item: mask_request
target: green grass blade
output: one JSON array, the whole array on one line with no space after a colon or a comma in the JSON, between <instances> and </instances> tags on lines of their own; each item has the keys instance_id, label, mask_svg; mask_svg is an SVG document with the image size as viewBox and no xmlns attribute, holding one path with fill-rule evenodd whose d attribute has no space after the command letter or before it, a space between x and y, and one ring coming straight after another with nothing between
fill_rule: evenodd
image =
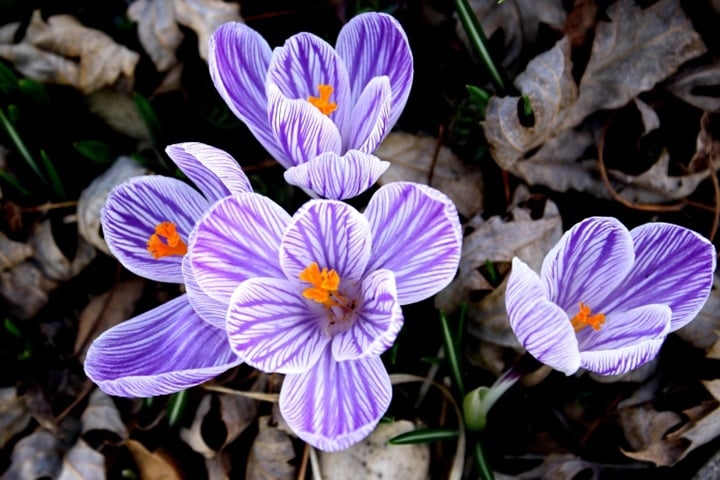
<instances>
[{"instance_id":1,"label":"green grass blade","mask_svg":"<svg viewBox=\"0 0 720 480\"><path fill-rule=\"evenodd\" d=\"M183 390L173 394L170 398L167 413L168 424L172 427L178 424L187 404L188 396L188 390Z\"/></svg>"},{"instance_id":2,"label":"green grass blade","mask_svg":"<svg viewBox=\"0 0 720 480\"><path fill-rule=\"evenodd\" d=\"M46 186L48 183L37 164L20 137L17 131L7 117L2 109L0 109L0 121L17 149L28 165Z\"/></svg>"},{"instance_id":3,"label":"green grass blade","mask_svg":"<svg viewBox=\"0 0 720 480\"><path fill-rule=\"evenodd\" d=\"M445 429L427 428L425 429L420 429L404 433L396 436L388 440L388 443L394 445L402 445L424 443L428 443L449 440L453 440L458 438L460 433L457 429Z\"/></svg>"},{"instance_id":4,"label":"green grass blade","mask_svg":"<svg viewBox=\"0 0 720 480\"><path fill-rule=\"evenodd\" d=\"M101 164L110 164L116 157L113 147L106 143L94 140L82 140L72 143L75 150L86 158L94 162Z\"/></svg>"},{"instance_id":5,"label":"green grass blade","mask_svg":"<svg viewBox=\"0 0 720 480\"><path fill-rule=\"evenodd\" d=\"M443 339L443 345L447 361L448 361L453 377L461 396L465 396L465 390L458 348L450 328L447 317L444 312L440 312L440 316Z\"/></svg>"},{"instance_id":6,"label":"green grass blade","mask_svg":"<svg viewBox=\"0 0 720 480\"><path fill-rule=\"evenodd\" d=\"M48 173L51 186L54 192L59 199L66 199L66 194L62 182L55 168L46 152L41 148L40 155L45 169Z\"/></svg>"}]
</instances>

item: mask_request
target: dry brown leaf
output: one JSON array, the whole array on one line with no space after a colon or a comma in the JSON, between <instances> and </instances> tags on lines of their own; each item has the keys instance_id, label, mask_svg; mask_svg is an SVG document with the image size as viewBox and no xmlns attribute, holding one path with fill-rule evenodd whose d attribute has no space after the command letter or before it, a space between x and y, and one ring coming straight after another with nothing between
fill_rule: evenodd
<instances>
[{"instance_id":1,"label":"dry brown leaf","mask_svg":"<svg viewBox=\"0 0 720 480\"><path fill-rule=\"evenodd\" d=\"M175 19L174 0L136 0L128 7L127 14L128 18L138 23L137 30L141 44L154 63L158 71L166 71L178 62L175 53L182 41L183 35L179 28Z\"/></svg>"},{"instance_id":2,"label":"dry brown leaf","mask_svg":"<svg viewBox=\"0 0 720 480\"><path fill-rule=\"evenodd\" d=\"M296 456L290 437L284 432L270 424L271 416L263 416L258 419L259 432L252 445L246 467L246 478L254 480L294 480L296 475L294 466L290 464Z\"/></svg>"},{"instance_id":3,"label":"dry brown leaf","mask_svg":"<svg viewBox=\"0 0 720 480\"><path fill-rule=\"evenodd\" d=\"M57 287L58 283L47 278L39 268L31 261L26 261L7 271L0 272L0 294L10 303L12 314L19 318L29 318L35 315L48 301L48 293Z\"/></svg>"},{"instance_id":4,"label":"dry brown leaf","mask_svg":"<svg viewBox=\"0 0 720 480\"><path fill-rule=\"evenodd\" d=\"M618 409L619 423L631 449L637 451L645 448L652 443L660 441L671 429L682 422L682 417L673 411L659 411L654 409L651 403L644 404Z\"/></svg>"},{"instance_id":5,"label":"dry brown leaf","mask_svg":"<svg viewBox=\"0 0 720 480\"><path fill-rule=\"evenodd\" d=\"M502 35L503 45L501 63L506 70L511 69L514 63L518 58L524 46L536 42L540 25L545 24L557 29L561 29L565 23L566 15L562 0L506 0L500 3L496 0L471 0L470 5L488 38L497 35ZM466 34L458 21L458 35L466 41Z\"/></svg>"},{"instance_id":6,"label":"dry brown leaf","mask_svg":"<svg viewBox=\"0 0 720 480\"><path fill-rule=\"evenodd\" d=\"M394 132L387 137L376 151L376 155L382 159L391 162L391 166L380 179L380 185L398 181L410 181L427 185L432 167L432 186L442 191L452 199L460 213L468 219L482 209L483 201L483 180L479 169L465 164L446 147L440 146L435 164L433 164L433 157L437 148L438 139L427 136L419 136L401 132Z\"/></svg>"},{"instance_id":7,"label":"dry brown leaf","mask_svg":"<svg viewBox=\"0 0 720 480\"><path fill-rule=\"evenodd\" d=\"M212 34L221 24L231 21L242 21L239 11L239 4L234 2L226 2L219 0L174 0L174 6L178 23L191 29L198 35L198 47L200 55L203 59L207 60L208 56L208 47L210 38Z\"/></svg>"},{"instance_id":8,"label":"dry brown leaf","mask_svg":"<svg viewBox=\"0 0 720 480\"><path fill-rule=\"evenodd\" d=\"M32 418L31 414L26 405L25 400L22 396L17 396L17 392L15 387L5 387L0 389L0 450L18 433L24 430L27 426Z\"/></svg>"},{"instance_id":9,"label":"dry brown leaf","mask_svg":"<svg viewBox=\"0 0 720 480\"><path fill-rule=\"evenodd\" d=\"M706 63L692 68L686 69L680 72L667 83L666 88L669 92L686 102L699 108L707 112L720 112L720 98L712 92L720 83L720 56L715 56Z\"/></svg>"},{"instance_id":10,"label":"dry brown leaf","mask_svg":"<svg viewBox=\"0 0 720 480\"><path fill-rule=\"evenodd\" d=\"M94 259L96 254L95 249L82 238L78 238L78 246L72 260L68 259L56 244L53 234L50 220L45 220L35 226L30 242L34 249L34 258L37 262L48 279L60 282L72 279Z\"/></svg>"},{"instance_id":11,"label":"dry brown leaf","mask_svg":"<svg viewBox=\"0 0 720 480\"><path fill-rule=\"evenodd\" d=\"M83 361L88 347L93 340L103 332L129 318L134 311L135 306L141 295L146 281L140 278L134 278L127 281L117 283L112 290L92 299L79 316L78 329L74 349L76 355Z\"/></svg>"},{"instance_id":12,"label":"dry brown leaf","mask_svg":"<svg viewBox=\"0 0 720 480\"><path fill-rule=\"evenodd\" d=\"M11 464L8 470L3 474L3 480L21 480L47 478L55 478L61 466L61 445L58 439L45 430L39 430L22 439L15 445L11 457Z\"/></svg>"},{"instance_id":13,"label":"dry brown leaf","mask_svg":"<svg viewBox=\"0 0 720 480\"><path fill-rule=\"evenodd\" d=\"M7 237L4 233L0 232L0 271L13 267L29 257L33 254L33 249L28 244L11 240Z\"/></svg>"},{"instance_id":14,"label":"dry brown leaf","mask_svg":"<svg viewBox=\"0 0 720 480\"><path fill-rule=\"evenodd\" d=\"M106 242L100 235L101 222L100 213L105 203L108 194L116 186L133 177L145 174L147 170L129 157L120 156L106 172L95 178L91 184L83 190L78 201L77 210L78 229L80 236L86 240L89 244L110 255Z\"/></svg>"},{"instance_id":15,"label":"dry brown leaf","mask_svg":"<svg viewBox=\"0 0 720 480\"><path fill-rule=\"evenodd\" d=\"M113 434L115 438L112 439L113 443L128 439L128 432L125 424L121 418L113 400L99 389L95 389L91 395L87 406L81 417L83 436L87 438L88 434L99 433L103 439L108 437L107 433Z\"/></svg>"},{"instance_id":16,"label":"dry brown leaf","mask_svg":"<svg viewBox=\"0 0 720 480\"><path fill-rule=\"evenodd\" d=\"M691 160L688 166L688 170L692 172L706 171L711 165L715 171L720 169L720 115L706 112L701 116L699 132L696 141L696 151Z\"/></svg>"},{"instance_id":17,"label":"dry brown leaf","mask_svg":"<svg viewBox=\"0 0 720 480\"><path fill-rule=\"evenodd\" d=\"M717 343L720 336L720 317L717 312L720 312L720 276L717 272L714 277L714 283L708 299L696 318L688 324L676 332L683 340L700 349L709 350L708 357L712 354L711 348Z\"/></svg>"},{"instance_id":18,"label":"dry brown leaf","mask_svg":"<svg viewBox=\"0 0 720 480\"><path fill-rule=\"evenodd\" d=\"M180 480L183 478L181 474L174 463L161 453L157 452L151 452L143 446L140 442L130 439L125 443L139 469L142 480Z\"/></svg>"},{"instance_id":19,"label":"dry brown leaf","mask_svg":"<svg viewBox=\"0 0 720 480\"><path fill-rule=\"evenodd\" d=\"M415 430L415 426L412 422L405 420L400 420L392 423L381 423L376 428L367 438L343 451L331 453L321 451L320 460L322 476L324 480L344 480L348 478L348 472L353 472L353 478L381 478L411 480L423 480L429 477L430 453L428 444L400 445L391 445L386 442L393 437Z\"/></svg>"},{"instance_id":20,"label":"dry brown leaf","mask_svg":"<svg viewBox=\"0 0 720 480\"><path fill-rule=\"evenodd\" d=\"M62 463L62 468L57 480L105 480L106 476L105 460L103 455L93 449L82 440L79 440L66 454Z\"/></svg>"},{"instance_id":21,"label":"dry brown leaf","mask_svg":"<svg viewBox=\"0 0 720 480\"><path fill-rule=\"evenodd\" d=\"M109 126L118 132L143 142L148 142L152 136L146 123L140 114L136 104L130 93L105 88L90 93L86 97L89 109L104 120Z\"/></svg>"},{"instance_id":22,"label":"dry brown leaf","mask_svg":"<svg viewBox=\"0 0 720 480\"><path fill-rule=\"evenodd\" d=\"M579 85L579 95L564 121L564 128L574 127L590 114L601 109L613 109L625 105L640 93L650 89L676 71L681 64L706 52L706 47L677 0L661 0L645 9L638 8L632 0L619 0L608 8L607 15L611 21L598 23L589 61Z\"/></svg>"},{"instance_id":23,"label":"dry brown leaf","mask_svg":"<svg viewBox=\"0 0 720 480\"><path fill-rule=\"evenodd\" d=\"M598 465L592 463L570 454L549 454L541 465L528 471L521 473L514 477L517 480L557 480L576 479L581 478L587 480L596 480L600 478L600 469Z\"/></svg>"},{"instance_id":24,"label":"dry brown leaf","mask_svg":"<svg viewBox=\"0 0 720 480\"><path fill-rule=\"evenodd\" d=\"M38 9L33 15L25 37L20 44L0 44L0 56L12 62L22 74L39 82L74 86L85 94L115 83L121 78L132 79L139 58L138 54L114 42L111 37L100 31L85 27L75 18L69 15L55 15L44 21Z\"/></svg>"}]
</instances>

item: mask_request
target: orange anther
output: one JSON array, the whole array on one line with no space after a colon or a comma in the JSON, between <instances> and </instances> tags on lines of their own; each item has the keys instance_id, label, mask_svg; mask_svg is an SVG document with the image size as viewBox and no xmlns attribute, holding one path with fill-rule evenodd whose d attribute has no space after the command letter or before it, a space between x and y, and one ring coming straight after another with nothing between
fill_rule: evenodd
<instances>
[{"instance_id":1,"label":"orange anther","mask_svg":"<svg viewBox=\"0 0 720 480\"><path fill-rule=\"evenodd\" d=\"M318 87L319 93L319 97L312 96L308 97L308 101L322 112L323 114L328 115L333 112L337 109L337 104L334 102L330 102L329 99L335 89L332 86L324 84L320 84Z\"/></svg>"},{"instance_id":2,"label":"orange anther","mask_svg":"<svg viewBox=\"0 0 720 480\"><path fill-rule=\"evenodd\" d=\"M581 302L579 304L579 311L570 321L576 332L588 326L592 327L595 331L600 330L605 321L605 316L602 312L591 316L591 308L587 305Z\"/></svg>"},{"instance_id":3,"label":"orange anther","mask_svg":"<svg viewBox=\"0 0 720 480\"><path fill-rule=\"evenodd\" d=\"M177 231L174 223L168 221L164 221L157 225L154 232L150 237L147 243L147 249L154 258L157 259L167 256L177 255L181 256L187 254L187 245L181 238Z\"/></svg>"},{"instance_id":4,"label":"orange anther","mask_svg":"<svg viewBox=\"0 0 720 480\"><path fill-rule=\"evenodd\" d=\"M321 270L316 262L313 262L299 274L299 279L312 285L303 291L303 296L308 299L315 301L329 308L342 305L347 302L341 295L337 293L340 283L340 278L338 273L332 269L324 268Z\"/></svg>"}]
</instances>

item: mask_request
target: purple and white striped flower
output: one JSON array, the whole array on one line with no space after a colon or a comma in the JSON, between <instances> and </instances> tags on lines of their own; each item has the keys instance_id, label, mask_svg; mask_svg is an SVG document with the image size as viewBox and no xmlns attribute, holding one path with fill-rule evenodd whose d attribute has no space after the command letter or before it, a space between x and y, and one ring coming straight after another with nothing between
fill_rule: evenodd
<instances>
[{"instance_id":1,"label":"purple and white striped flower","mask_svg":"<svg viewBox=\"0 0 720 480\"><path fill-rule=\"evenodd\" d=\"M264 371L286 374L279 401L282 415L299 437L316 447L329 452L345 448L368 435L388 407L391 397L391 383L379 355L392 345L404 321L400 305L416 302L435 294L452 280L458 265L462 238L457 212L452 202L437 190L417 184L400 182L380 187L363 213L337 200L310 200L292 217L267 198L249 192L219 201L202 219L190 239L188 255L198 284L209 296L222 303L228 303L227 330L232 349L250 365Z\"/></svg>"},{"instance_id":2,"label":"purple and white striped flower","mask_svg":"<svg viewBox=\"0 0 720 480\"><path fill-rule=\"evenodd\" d=\"M657 355L666 336L690 322L702 308L710 292L716 261L715 249L711 242L689 229L666 223L649 223L628 231L617 219L606 217L591 217L575 225L546 256L539 276L518 258L513 259L512 270L507 284L506 303L510 324L521 344L538 360L570 376L580 368L605 375L624 374L651 360Z\"/></svg>"},{"instance_id":3,"label":"purple and white striped flower","mask_svg":"<svg viewBox=\"0 0 720 480\"><path fill-rule=\"evenodd\" d=\"M187 293L104 332L90 346L85 361L85 373L106 393L119 396L146 397L175 392L203 382L242 362L229 347L225 330L225 316L227 305L213 300L198 288L186 255L187 241L196 223L215 201L233 194L252 191L249 181L235 160L224 151L199 143L183 143L169 146L166 151L181 170L193 181L200 191L177 179L160 176L140 176L121 184L110 193L102 212L102 226L108 247L124 266L138 275L155 281L185 284Z\"/></svg>"},{"instance_id":4,"label":"purple and white striped flower","mask_svg":"<svg viewBox=\"0 0 720 480\"><path fill-rule=\"evenodd\" d=\"M233 22L221 25L212 37L209 47L209 63L211 75L217 89L230 108L246 125L273 157L286 168L285 180L325 198L344 199L358 195L375 183L389 165L372 154L400 116L409 95L413 74L413 62L406 35L394 17L380 13L367 13L355 17L341 29L335 48L316 36L305 32L290 37L283 46L272 50L259 33L241 23Z\"/></svg>"}]
</instances>

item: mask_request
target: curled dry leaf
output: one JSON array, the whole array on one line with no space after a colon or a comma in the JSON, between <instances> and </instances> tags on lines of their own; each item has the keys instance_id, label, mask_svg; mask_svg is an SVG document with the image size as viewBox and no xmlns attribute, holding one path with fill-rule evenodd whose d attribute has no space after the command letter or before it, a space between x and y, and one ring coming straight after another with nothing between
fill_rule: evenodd
<instances>
[{"instance_id":1,"label":"curled dry leaf","mask_svg":"<svg viewBox=\"0 0 720 480\"><path fill-rule=\"evenodd\" d=\"M23 397L17 395L16 387L5 387L0 389L0 450L18 433L24 430L29 423L32 417Z\"/></svg>"},{"instance_id":2,"label":"curled dry leaf","mask_svg":"<svg viewBox=\"0 0 720 480\"><path fill-rule=\"evenodd\" d=\"M174 6L178 23L191 29L198 35L198 47L200 55L203 59L207 60L208 56L208 47L210 38L212 34L221 24L231 21L242 21L239 12L239 4L235 2L226 2L219 0L174 0Z\"/></svg>"},{"instance_id":3,"label":"curled dry leaf","mask_svg":"<svg viewBox=\"0 0 720 480\"><path fill-rule=\"evenodd\" d=\"M47 278L34 262L28 260L7 271L0 272L0 293L9 303L11 307L11 313L18 318L29 318L35 315L48 301L48 293L57 287L58 283Z\"/></svg>"},{"instance_id":4,"label":"curled dry leaf","mask_svg":"<svg viewBox=\"0 0 720 480\"><path fill-rule=\"evenodd\" d=\"M57 480L104 480L106 477L105 460L102 454L94 450L86 443L82 440L79 440L66 454L62 463L62 468Z\"/></svg>"},{"instance_id":5,"label":"curled dry leaf","mask_svg":"<svg viewBox=\"0 0 720 480\"><path fill-rule=\"evenodd\" d=\"M353 472L354 478L382 478L412 480L423 480L429 477L430 453L428 444L398 445L388 445L388 440L398 435L415 430L415 426L411 421L401 420L392 423L381 423L376 428L367 438L343 451L331 453L321 451L320 458L322 477L327 480L343 480L348 478L348 472Z\"/></svg>"},{"instance_id":6,"label":"curled dry leaf","mask_svg":"<svg viewBox=\"0 0 720 480\"><path fill-rule=\"evenodd\" d=\"M468 218L482 209L483 181L480 169L466 164L446 147L442 146L438 149L438 140L434 137L414 135L402 132L393 132L387 137L376 151L376 155L382 159L391 162L391 166L380 179L380 185L398 181L410 181L427 185L431 178L431 185L447 194L454 202L460 214ZM434 161L436 149L438 155Z\"/></svg>"},{"instance_id":7,"label":"curled dry leaf","mask_svg":"<svg viewBox=\"0 0 720 480\"><path fill-rule=\"evenodd\" d=\"M675 412L671 411L660 411L653 409L651 402L638 405L622 408L618 410L619 423L630 448L635 451L641 450L654 443L662 440L664 436L676 426L682 422L682 417Z\"/></svg>"},{"instance_id":8,"label":"curled dry leaf","mask_svg":"<svg viewBox=\"0 0 720 480\"><path fill-rule=\"evenodd\" d=\"M598 465L589 462L570 454L549 454L541 465L528 471L521 473L514 477L517 480L532 480L539 479L548 480L577 479L596 480L600 478L600 469Z\"/></svg>"},{"instance_id":9,"label":"curled dry leaf","mask_svg":"<svg viewBox=\"0 0 720 480\"><path fill-rule=\"evenodd\" d=\"M51 280L60 282L69 280L73 278L92 261L95 256L95 249L87 242L82 238L78 238L78 246L72 261L66 257L57 245L53 236L51 223L48 219L36 225L30 243L33 247L35 252L34 258L38 263L46 277Z\"/></svg>"},{"instance_id":10,"label":"curled dry leaf","mask_svg":"<svg viewBox=\"0 0 720 480\"><path fill-rule=\"evenodd\" d=\"M133 98L130 93L104 88L99 90L92 92L86 96L89 109L104 120L108 125L116 131L143 142L149 141L152 136L147 124L142 117Z\"/></svg>"},{"instance_id":11,"label":"curled dry leaf","mask_svg":"<svg viewBox=\"0 0 720 480\"><path fill-rule=\"evenodd\" d=\"M111 434L116 438L112 438L113 443L128 439L128 431L112 399L100 390L96 388L90 396L88 405L82 415L81 419L83 436L87 438L95 433L99 433L103 439L107 437L107 433Z\"/></svg>"},{"instance_id":12,"label":"curled dry leaf","mask_svg":"<svg viewBox=\"0 0 720 480\"><path fill-rule=\"evenodd\" d=\"M706 112L701 116L699 132L696 141L696 151L691 160L688 166L689 171L694 172L707 171L710 166L717 171L720 167L720 115Z\"/></svg>"},{"instance_id":13,"label":"curled dry leaf","mask_svg":"<svg viewBox=\"0 0 720 480\"><path fill-rule=\"evenodd\" d=\"M126 443L126 445L137 465L142 479L163 480L180 480L183 478L173 462L160 452L150 452L146 447L136 440L129 439Z\"/></svg>"},{"instance_id":14,"label":"curled dry leaf","mask_svg":"<svg viewBox=\"0 0 720 480\"><path fill-rule=\"evenodd\" d=\"M716 273L714 277L714 283L708 299L696 319L676 332L683 340L693 345L694 347L706 350L710 350L720 338L719 334L720 330L720 317L717 312L720 312L720 276Z\"/></svg>"},{"instance_id":15,"label":"curled dry leaf","mask_svg":"<svg viewBox=\"0 0 720 480\"><path fill-rule=\"evenodd\" d=\"M32 247L25 243L10 240L4 233L0 232L0 271L8 269L20 263L31 256L34 253Z\"/></svg>"},{"instance_id":16,"label":"curled dry leaf","mask_svg":"<svg viewBox=\"0 0 720 480\"><path fill-rule=\"evenodd\" d=\"M671 79L665 87L668 91L682 100L707 112L720 112L720 98L713 92L717 85L720 85L720 56L715 56L707 62L695 67L686 69L680 72Z\"/></svg>"},{"instance_id":17,"label":"curled dry leaf","mask_svg":"<svg viewBox=\"0 0 720 480\"><path fill-rule=\"evenodd\" d=\"M271 416L263 416L258 419L259 432L252 445L246 467L246 478L256 480L295 480L295 467L289 463L295 458L295 453L290 436L270 423Z\"/></svg>"},{"instance_id":18,"label":"curled dry leaf","mask_svg":"<svg viewBox=\"0 0 720 480\"><path fill-rule=\"evenodd\" d=\"M74 350L80 361L84 360L86 352L93 340L103 332L129 318L135 310L135 306L142 294L146 281L140 278L134 278L127 281L117 283L112 290L92 299L79 316L77 333Z\"/></svg>"},{"instance_id":19,"label":"curled dry leaf","mask_svg":"<svg viewBox=\"0 0 720 480\"><path fill-rule=\"evenodd\" d=\"M21 480L45 478L56 478L61 465L61 445L58 439L45 430L39 430L20 440L15 446L12 453L10 466L3 476L3 480Z\"/></svg>"},{"instance_id":20,"label":"curled dry leaf","mask_svg":"<svg viewBox=\"0 0 720 480\"><path fill-rule=\"evenodd\" d=\"M78 201L77 211L78 229L81 237L85 239L89 244L110 255L107 245L100 235L100 212L105 203L108 194L114 187L133 177L146 174L147 170L129 157L121 156L115 162L110 169L98 177L87 187L83 190Z\"/></svg>"},{"instance_id":21,"label":"curled dry leaf","mask_svg":"<svg viewBox=\"0 0 720 480\"><path fill-rule=\"evenodd\" d=\"M24 39L20 44L0 44L0 56L12 62L22 74L39 82L74 86L85 94L115 83L122 77L132 79L139 58L138 54L114 42L111 37L100 31L85 27L75 18L69 15L55 15L44 21L38 9L33 14Z\"/></svg>"}]
</instances>

